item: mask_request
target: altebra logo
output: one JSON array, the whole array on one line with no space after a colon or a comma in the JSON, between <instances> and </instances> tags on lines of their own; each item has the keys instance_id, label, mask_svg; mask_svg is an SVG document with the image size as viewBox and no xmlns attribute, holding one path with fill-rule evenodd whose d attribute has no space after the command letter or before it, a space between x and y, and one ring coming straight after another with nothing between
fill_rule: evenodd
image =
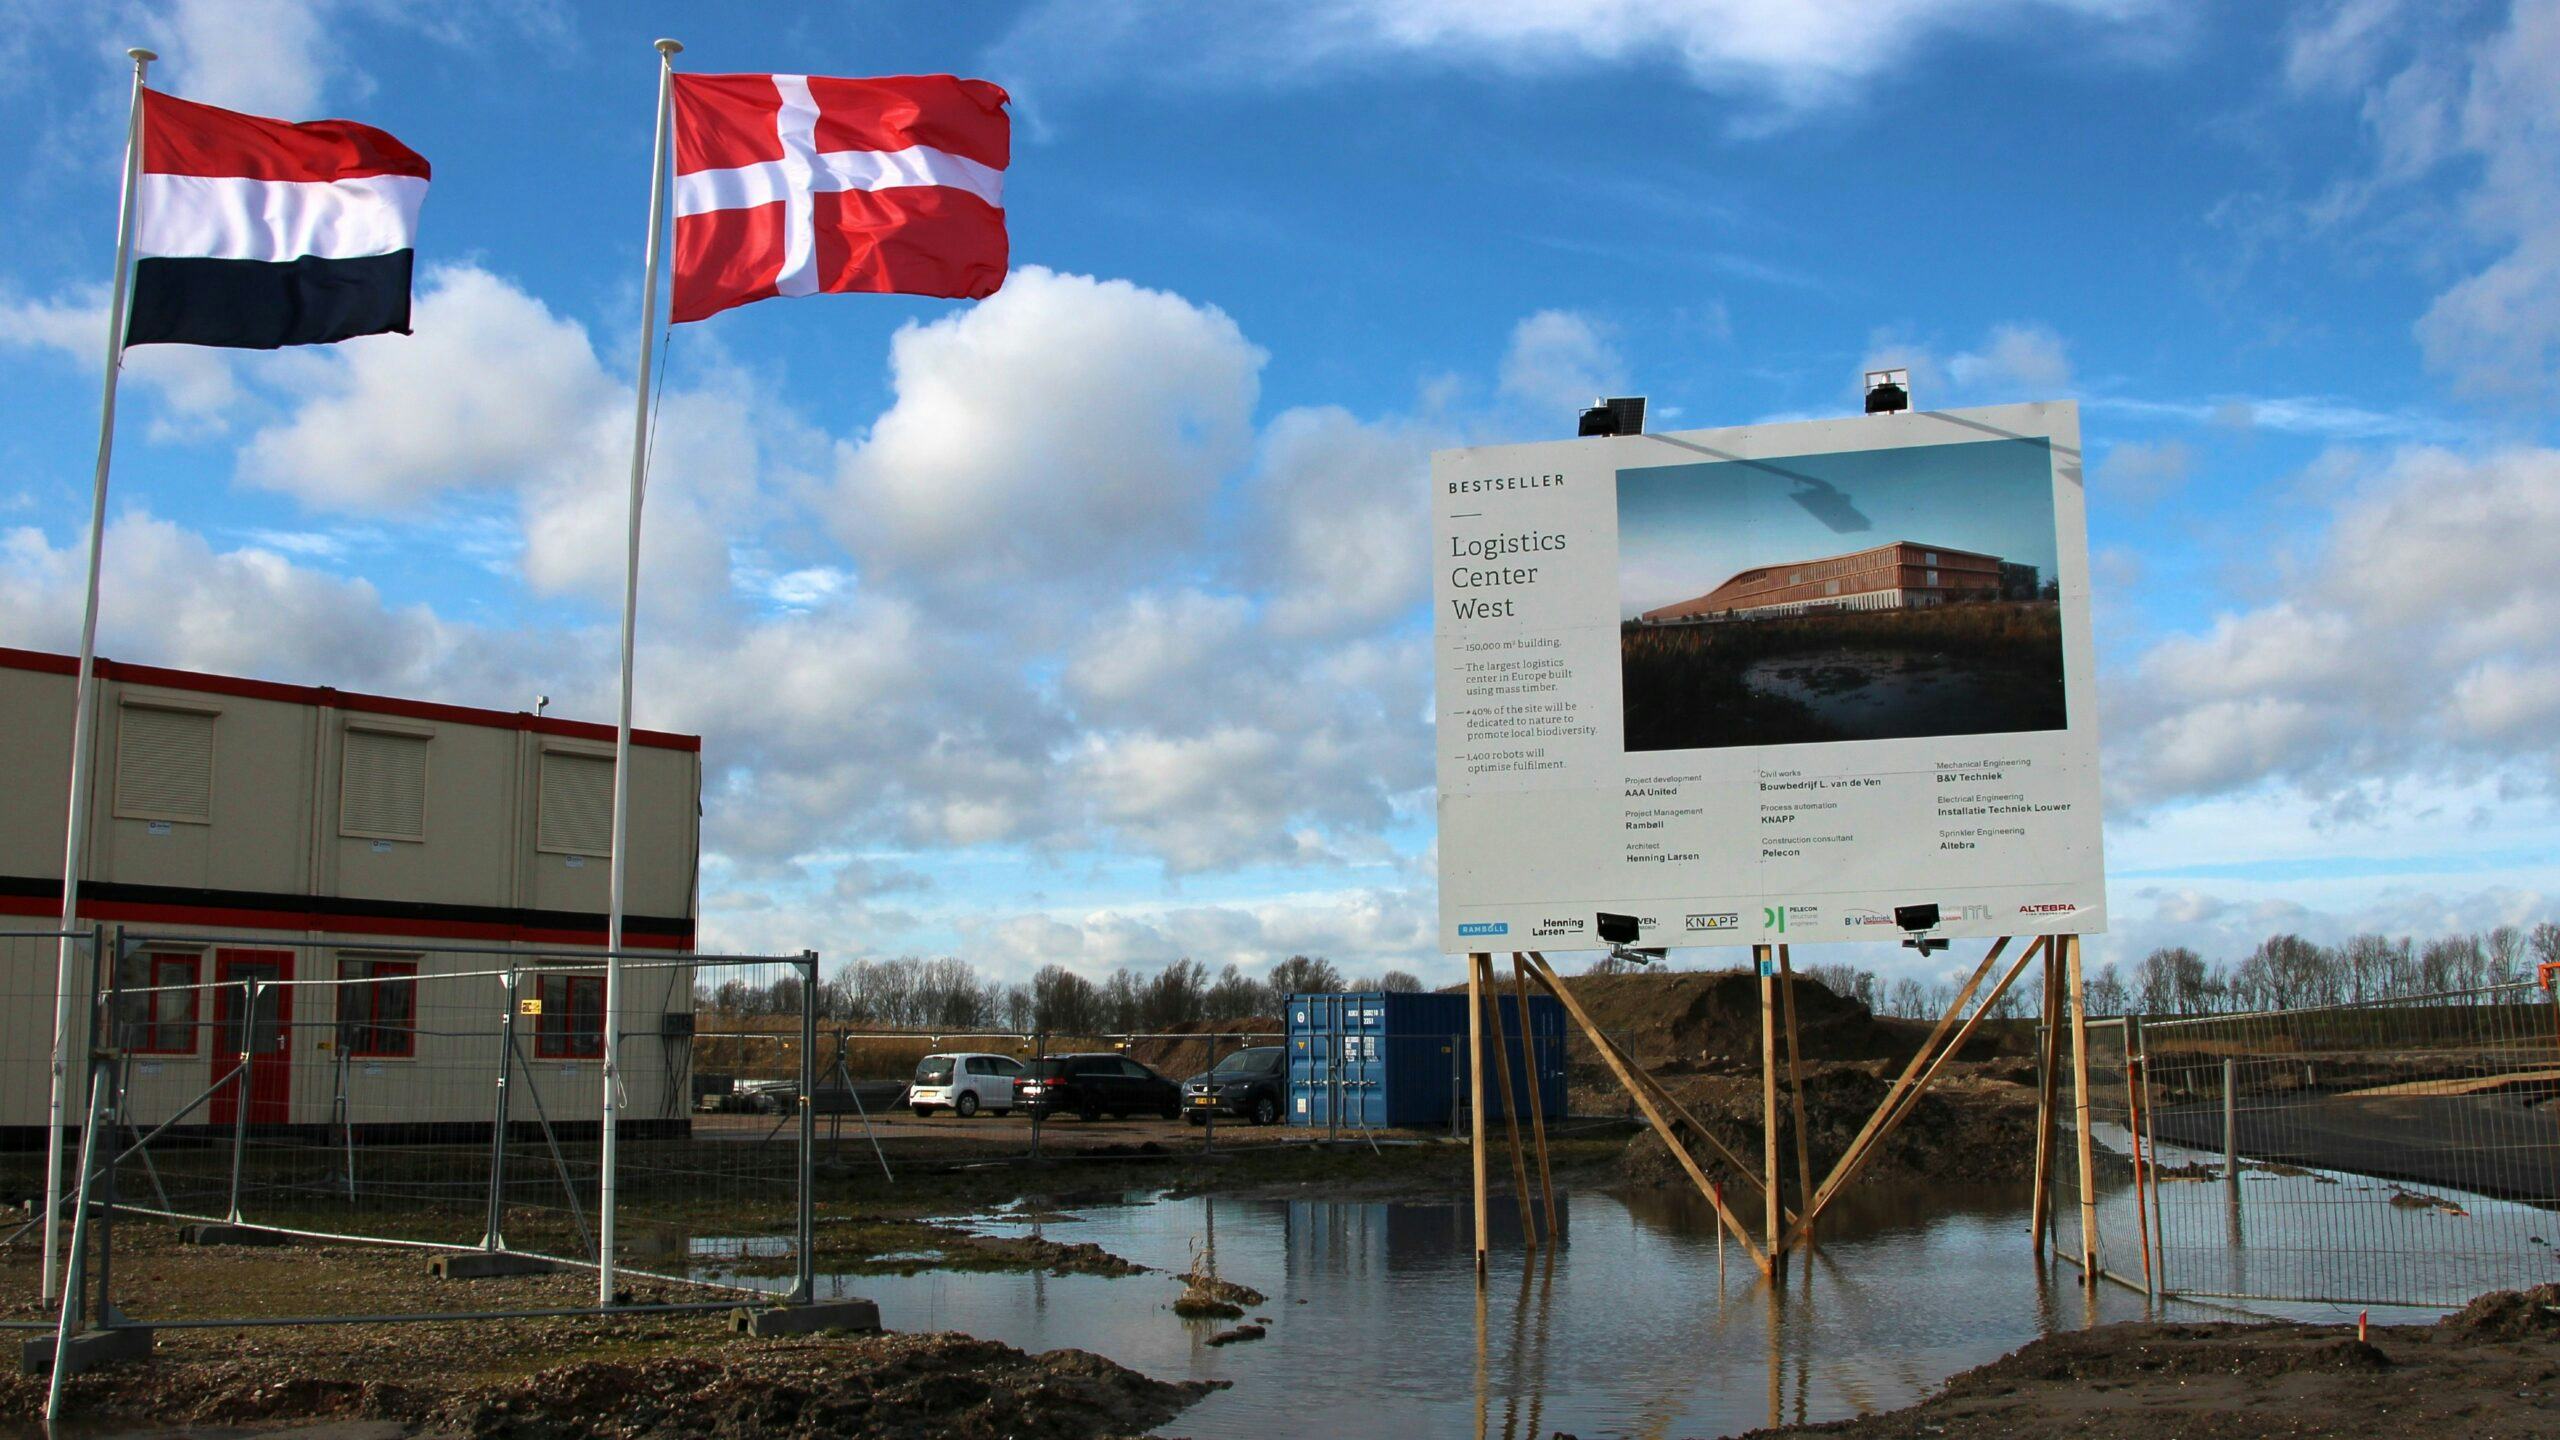
<instances>
[{"instance_id":1,"label":"altebra logo","mask_svg":"<svg viewBox=\"0 0 2560 1440\"><path fill-rule=\"evenodd\" d=\"M1685 916L1685 929L1691 932L1703 932L1735 930L1739 928L1739 912L1713 912L1709 913L1692 913Z\"/></svg>"},{"instance_id":2,"label":"altebra logo","mask_svg":"<svg viewBox=\"0 0 2560 1440\"><path fill-rule=\"evenodd\" d=\"M2019 907L2019 913L2023 915L2065 915L2075 913L2080 907L2075 903L2058 903L2047 903L2025 904Z\"/></svg>"},{"instance_id":3,"label":"altebra logo","mask_svg":"<svg viewBox=\"0 0 2560 1440\"><path fill-rule=\"evenodd\" d=\"M1458 927L1458 934L1463 937L1504 935L1508 934L1509 928L1507 922L1465 922Z\"/></svg>"}]
</instances>

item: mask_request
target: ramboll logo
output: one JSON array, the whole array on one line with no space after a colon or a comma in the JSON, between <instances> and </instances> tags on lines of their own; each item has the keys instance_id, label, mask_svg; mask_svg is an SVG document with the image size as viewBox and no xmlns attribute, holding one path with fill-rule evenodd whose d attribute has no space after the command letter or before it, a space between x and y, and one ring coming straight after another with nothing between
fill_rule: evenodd
<instances>
[{"instance_id":1,"label":"ramboll logo","mask_svg":"<svg viewBox=\"0 0 2560 1440\"><path fill-rule=\"evenodd\" d=\"M1458 927L1458 934L1463 937L1506 935L1509 929L1507 922L1465 922Z\"/></svg>"}]
</instances>

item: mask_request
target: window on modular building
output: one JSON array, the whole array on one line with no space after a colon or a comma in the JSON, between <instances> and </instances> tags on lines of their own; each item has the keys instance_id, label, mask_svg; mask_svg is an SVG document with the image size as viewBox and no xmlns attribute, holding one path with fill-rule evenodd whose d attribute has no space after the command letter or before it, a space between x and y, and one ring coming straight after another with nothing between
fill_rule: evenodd
<instances>
[{"instance_id":1,"label":"window on modular building","mask_svg":"<svg viewBox=\"0 0 2560 1440\"><path fill-rule=\"evenodd\" d=\"M608 757L549 750L542 755L539 793L538 848L547 852L597 856L610 855L613 761Z\"/></svg>"},{"instance_id":2,"label":"window on modular building","mask_svg":"<svg viewBox=\"0 0 2560 1440\"><path fill-rule=\"evenodd\" d=\"M1826 582L1825 595L1834 596L1840 595L1840 582L1836 580Z\"/></svg>"},{"instance_id":3,"label":"window on modular building","mask_svg":"<svg viewBox=\"0 0 2560 1440\"><path fill-rule=\"evenodd\" d=\"M1934 551L1924 552L1924 561L1926 565L1934 566L1939 564L1939 553Z\"/></svg>"},{"instance_id":4,"label":"window on modular building","mask_svg":"<svg viewBox=\"0 0 2560 1440\"><path fill-rule=\"evenodd\" d=\"M536 1053L538 1058L602 1059L606 982L601 975L541 975L537 991L542 1008L536 1024Z\"/></svg>"},{"instance_id":5,"label":"window on modular building","mask_svg":"<svg viewBox=\"0 0 2560 1440\"><path fill-rule=\"evenodd\" d=\"M339 997L339 1038L349 1054L360 1057L415 1057L417 1036L417 978L419 966L415 959L341 957Z\"/></svg>"},{"instance_id":6,"label":"window on modular building","mask_svg":"<svg viewBox=\"0 0 2560 1440\"><path fill-rule=\"evenodd\" d=\"M201 960L197 955L144 951L123 966L126 992L122 998L124 1044L136 1054L190 1055L196 1053L200 1004Z\"/></svg>"},{"instance_id":7,"label":"window on modular building","mask_svg":"<svg viewBox=\"0 0 2560 1440\"><path fill-rule=\"evenodd\" d=\"M173 708L127 701L120 708L116 763L115 814L122 817L173 821L210 822L215 714L205 710Z\"/></svg>"},{"instance_id":8,"label":"window on modular building","mask_svg":"<svg viewBox=\"0 0 2560 1440\"><path fill-rule=\"evenodd\" d=\"M346 728L342 762L341 833L355 837L422 841L429 739L428 734L351 722Z\"/></svg>"}]
</instances>

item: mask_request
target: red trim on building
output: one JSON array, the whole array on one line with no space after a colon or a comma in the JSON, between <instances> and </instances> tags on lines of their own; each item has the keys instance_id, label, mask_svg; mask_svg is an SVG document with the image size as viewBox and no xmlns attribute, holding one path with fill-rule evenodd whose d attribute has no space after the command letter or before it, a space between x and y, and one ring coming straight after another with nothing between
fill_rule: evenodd
<instances>
[{"instance_id":1,"label":"red trim on building","mask_svg":"<svg viewBox=\"0 0 2560 1440\"><path fill-rule=\"evenodd\" d=\"M615 726L399 698L122 662L99 657L96 673L102 678L192 692L225 695L417 719L450 722L609 743L616 738ZM77 657L0 646L0 667L38 673L77 675ZM700 752L701 737L634 728L633 744L656 748Z\"/></svg>"},{"instance_id":2,"label":"red trim on building","mask_svg":"<svg viewBox=\"0 0 2560 1440\"><path fill-rule=\"evenodd\" d=\"M325 934L468 940L602 948L606 933L605 917L597 916L592 929L411 917L378 917L263 908L82 899L79 918L92 922L113 922ZM0 915L40 917L59 922L59 898L0 895ZM691 951L695 938L690 924L680 934L625 933L625 947Z\"/></svg>"}]
</instances>

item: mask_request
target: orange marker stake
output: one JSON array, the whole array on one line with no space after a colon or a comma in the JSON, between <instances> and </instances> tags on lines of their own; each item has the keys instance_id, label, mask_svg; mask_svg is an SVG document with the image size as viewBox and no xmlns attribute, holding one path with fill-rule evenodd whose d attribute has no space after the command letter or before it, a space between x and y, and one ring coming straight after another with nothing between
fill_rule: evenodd
<instances>
[{"instance_id":1,"label":"orange marker stake","mask_svg":"<svg viewBox=\"0 0 2560 1440\"><path fill-rule=\"evenodd\" d=\"M2369 1311L2360 1311L2359 1315L2357 1331L2359 1343L2367 1341Z\"/></svg>"}]
</instances>

